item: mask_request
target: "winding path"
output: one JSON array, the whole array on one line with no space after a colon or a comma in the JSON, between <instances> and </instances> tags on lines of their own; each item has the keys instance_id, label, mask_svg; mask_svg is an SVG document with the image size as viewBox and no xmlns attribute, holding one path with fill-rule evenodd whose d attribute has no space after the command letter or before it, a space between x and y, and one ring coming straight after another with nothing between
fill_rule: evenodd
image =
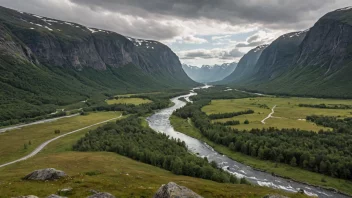
<instances>
[{"instance_id":1,"label":"winding path","mask_svg":"<svg viewBox=\"0 0 352 198\"><path fill-rule=\"evenodd\" d=\"M17 129L33 125L45 123L51 122L64 118L68 118L76 116L80 115L79 114L78 112L77 114L67 115L69 116L64 116L53 118L42 120L37 121L25 124L21 124L0 129L0 133L2 133L8 131Z\"/></svg>"},{"instance_id":2,"label":"winding path","mask_svg":"<svg viewBox=\"0 0 352 198\"><path fill-rule=\"evenodd\" d=\"M265 121L270 118L272 117L272 115L276 112L274 111L276 107L276 104L271 110L273 111L265 118L261 121L264 125L265 123Z\"/></svg>"},{"instance_id":3,"label":"winding path","mask_svg":"<svg viewBox=\"0 0 352 198\"><path fill-rule=\"evenodd\" d=\"M110 121L123 117L122 116L121 114L119 117L117 117L107 120L94 124L78 129L64 134L56 137L52 139L46 141L39 146L33 151L29 154L28 155L14 161L10 162L0 165L0 169L1 168L15 163L26 160L36 155L37 154L42 150L50 143L56 140L71 134L87 129L94 126L109 122Z\"/></svg>"}]
</instances>

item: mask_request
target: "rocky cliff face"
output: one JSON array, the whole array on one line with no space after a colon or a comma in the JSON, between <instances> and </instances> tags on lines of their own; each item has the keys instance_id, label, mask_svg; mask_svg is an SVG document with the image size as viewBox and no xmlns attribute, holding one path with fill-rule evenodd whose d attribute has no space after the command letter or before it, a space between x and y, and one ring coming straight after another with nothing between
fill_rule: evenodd
<instances>
[{"instance_id":1,"label":"rocky cliff face","mask_svg":"<svg viewBox=\"0 0 352 198\"><path fill-rule=\"evenodd\" d=\"M238 63L234 62L232 63L227 63L220 65L214 65L210 66L208 65L204 65L201 67L193 66L184 64L182 65L183 69L187 74L190 78L198 82L205 83L219 81L230 75L236 68Z\"/></svg>"},{"instance_id":2,"label":"rocky cliff face","mask_svg":"<svg viewBox=\"0 0 352 198\"><path fill-rule=\"evenodd\" d=\"M286 34L281 36L270 44L262 53L256 64L254 72L256 80L262 80L260 81L270 80L275 78L282 74L286 71L288 67L292 65L295 58L296 53L298 53L300 45L305 37L308 30L304 31L294 32Z\"/></svg>"},{"instance_id":3,"label":"rocky cliff face","mask_svg":"<svg viewBox=\"0 0 352 198\"><path fill-rule=\"evenodd\" d=\"M58 67L71 68L79 71L88 68L92 68L96 70L106 70L107 67L118 68L128 64L132 64L138 66L145 72L149 74L158 73L169 77L176 80L181 80L187 83L192 83L182 69L181 64L177 56L166 46L158 42L154 41L129 38L113 32L87 27L77 24L48 18L26 13L19 12L0 7L0 29L1 33L0 37L3 41L0 45L6 51L10 54L20 54L21 57L28 57L33 55L41 64L53 67ZM9 37L14 37L6 41Z\"/></svg>"},{"instance_id":4,"label":"rocky cliff face","mask_svg":"<svg viewBox=\"0 0 352 198\"><path fill-rule=\"evenodd\" d=\"M280 37L268 46L262 53L255 67L257 71L252 76L249 80L245 80L241 79L232 83L234 85L244 89L269 93L291 94L294 95L328 97L352 97L352 82L350 78L352 71L352 32L352 7L332 11L324 16L315 23L313 27L306 31L286 34ZM238 68L234 73L241 68L241 60Z\"/></svg>"},{"instance_id":5,"label":"rocky cliff face","mask_svg":"<svg viewBox=\"0 0 352 198\"><path fill-rule=\"evenodd\" d=\"M269 45L261 45L251 50L241 58L236 69L227 77L220 83L229 83L238 82L246 79L254 74L256 64L261 55L263 51Z\"/></svg>"},{"instance_id":6,"label":"rocky cliff face","mask_svg":"<svg viewBox=\"0 0 352 198\"><path fill-rule=\"evenodd\" d=\"M324 71L325 77L339 70L348 62L352 60L352 8L346 8L344 9L340 9L329 13L322 17L309 31L301 46L301 49L296 61L296 64L301 67L319 67Z\"/></svg>"}]
</instances>

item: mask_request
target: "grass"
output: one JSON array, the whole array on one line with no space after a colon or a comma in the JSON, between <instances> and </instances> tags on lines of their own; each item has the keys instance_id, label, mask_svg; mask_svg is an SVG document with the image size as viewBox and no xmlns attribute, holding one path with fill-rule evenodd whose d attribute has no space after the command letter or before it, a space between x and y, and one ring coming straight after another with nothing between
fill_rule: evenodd
<instances>
[{"instance_id":1,"label":"grass","mask_svg":"<svg viewBox=\"0 0 352 198\"><path fill-rule=\"evenodd\" d=\"M237 161L252 167L263 170L269 173L274 173L283 177L287 177L293 179L297 181L306 182L310 184L317 185L329 188L334 188L351 195L352 193L352 182L350 181L334 178L301 169L284 164L277 164L273 162L269 161L260 160L256 158L252 157L236 152L231 151L229 148L215 143L209 140L200 133L198 129L194 127L190 119L186 120L175 116L172 116L170 120L173 127L178 131L195 138L207 143L217 151ZM324 177L325 182L321 181Z\"/></svg>"},{"instance_id":2,"label":"grass","mask_svg":"<svg viewBox=\"0 0 352 198\"><path fill-rule=\"evenodd\" d=\"M110 105L115 104L131 104L138 105L142 104L151 103L152 101L147 99L137 98L121 98L117 99L114 99L105 101Z\"/></svg>"},{"instance_id":3,"label":"grass","mask_svg":"<svg viewBox=\"0 0 352 198\"><path fill-rule=\"evenodd\" d=\"M53 122L34 125L19 129L8 131L4 133L0 133L0 164L1 164L15 160L28 154L34 150L38 146L42 143L59 135L97 123L110 119L117 117L122 113L119 112L101 112L97 113L91 113L85 116L79 116L61 119ZM60 130L60 134L55 134L54 131L56 130ZM27 145L27 149L24 148L25 143Z\"/></svg>"},{"instance_id":4,"label":"grass","mask_svg":"<svg viewBox=\"0 0 352 198\"><path fill-rule=\"evenodd\" d=\"M85 197L91 194L89 190L93 189L99 191L112 193L117 197L152 197L160 186L171 181L189 188L206 198L220 197L224 198L229 197L262 197L268 194L281 194L295 198L306 197L300 194L292 194L264 187L234 184L224 184L196 178L175 175L168 171L121 156L114 153L104 152L76 152L72 151L72 145L85 134L88 130L69 135L51 143L41 152L29 160L17 163L0 169L0 197L9 197L32 194L40 197L44 197L57 192L57 190L69 187L73 188L73 193L70 197ZM21 180L21 178L34 170L50 167L65 171L69 176L69 178L50 182L26 181Z\"/></svg>"},{"instance_id":5,"label":"grass","mask_svg":"<svg viewBox=\"0 0 352 198\"><path fill-rule=\"evenodd\" d=\"M230 120L239 120L242 124L234 126L232 127L243 130L246 129L270 127L285 128L298 128L306 130L318 131L322 129L326 130L330 128L325 128L304 120L309 115L313 115L338 116L343 118L352 116L352 109L348 109L344 110L340 109L323 109L304 107L299 107L298 104L345 104L350 105L352 104L352 100L319 99L311 98L290 98L268 97L258 97L256 98L235 99L225 100L213 100L210 105L204 106L201 110L210 115L211 114L242 111L244 110L251 109L256 112L253 114L243 115L230 118L215 120L218 122L224 122ZM265 125L260 122L267 117L271 110L276 104L275 112L272 118L266 120ZM249 120L250 124L246 125L242 123L246 120Z\"/></svg>"}]
</instances>

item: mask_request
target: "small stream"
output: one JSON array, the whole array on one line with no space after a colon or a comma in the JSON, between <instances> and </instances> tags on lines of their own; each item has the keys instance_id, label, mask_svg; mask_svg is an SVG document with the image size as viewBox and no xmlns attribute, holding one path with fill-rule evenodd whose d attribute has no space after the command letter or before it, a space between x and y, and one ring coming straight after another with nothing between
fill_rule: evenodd
<instances>
[{"instance_id":1,"label":"small stream","mask_svg":"<svg viewBox=\"0 0 352 198\"><path fill-rule=\"evenodd\" d=\"M170 117L174 111L186 105L187 104L179 99L184 97L187 101L190 101L189 97L197 94L193 90L189 94L176 97L171 99L171 100L175 105L171 107L160 110L151 116L147 118L150 127L156 131L163 133L171 137L179 139L185 142L190 152L196 154L200 157L207 157L209 161L215 161L223 169L231 173L240 178L244 177L252 183L262 186L266 186L271 188L284 190L290 192L296 192L303 189L307 195L316 196L323 198L347 198L348 196L320 188L296 182L279 177L274 176L269 173L258 171L248 166L235 161L224 155L219 154L211 147L205 143L175 130L170 123ZM208 88L210 86L204 86L196 89Z\"/></svg>"}]
</instances>

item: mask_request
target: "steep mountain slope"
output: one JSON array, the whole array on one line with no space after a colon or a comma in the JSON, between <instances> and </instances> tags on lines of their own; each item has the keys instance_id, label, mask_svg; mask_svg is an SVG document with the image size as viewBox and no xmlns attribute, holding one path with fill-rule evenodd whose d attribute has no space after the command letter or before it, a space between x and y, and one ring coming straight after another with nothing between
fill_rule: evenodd
<instances>
[{"instance_id":1,"label":"steep mountain slope","mask_svg":"<svg viewBox=\"0 0 352 198\"><path fill-rule=\"evenodd\" d=\"M233 85L244 89L269 93L274 93L306 96L352 98L352 82L350 78L352 70L352 8L344 8L329 13L324 16L311 28L306 33L302 33L298 36L294 37L296 40L289 45L281 47L277 45L275 46L276 40L263 52L257 64L258 72L248 81L242 81L238 83L233 83ZM301 40L301 44L297 45Z\"/></svg>"},{"instance_id":2,"label":"steep mountain slope","mask_svg":"<svg viewBox=\"0 0 352 198\"><path fill-rule=\"evenodd\" d=\"M223 79L229 75L235 70L237 66L237 65L236 61L232 63L227 63L220 65L215 65L211 66L207 65L203 65L202 67L193 66L184 64L182 66L184 70L190 78L198 82L205 83L218 81Z\"/></svg>"},{"instance_id":3,"label":"steep mountain slope","mask_svg":"<svg viewBox=\"0 0 352 198\"><path fill-rule=\"evenodd\" d=\"M15 124L21 118L25 117L29 118L53 112L57 108L87 99L97 97L102 98L117 93L176 88L185 88L198 85L185 74L178 58L167 46L155 41L136 39L126 37L113 32L86 27L81 25L47 18L0 7L0 73L1 71L0 82L2 89L0 89L0 121L12 120Z\"/></svg>"},{"instance_id":4,"label":"steep mountain slope","mask_svg":"<svg viewBox=\"0 0 352 198\"><path fill-rule=\"evenodd\" d=\"M220 82L221 83L231 83L238 82L242 80L244 80L251 76L255 73L255 67L258 60L263 51L267 46L268 45L261 45L251 50L241 58L235 70L227 77Z\"/></svg>"}]
</instances>

